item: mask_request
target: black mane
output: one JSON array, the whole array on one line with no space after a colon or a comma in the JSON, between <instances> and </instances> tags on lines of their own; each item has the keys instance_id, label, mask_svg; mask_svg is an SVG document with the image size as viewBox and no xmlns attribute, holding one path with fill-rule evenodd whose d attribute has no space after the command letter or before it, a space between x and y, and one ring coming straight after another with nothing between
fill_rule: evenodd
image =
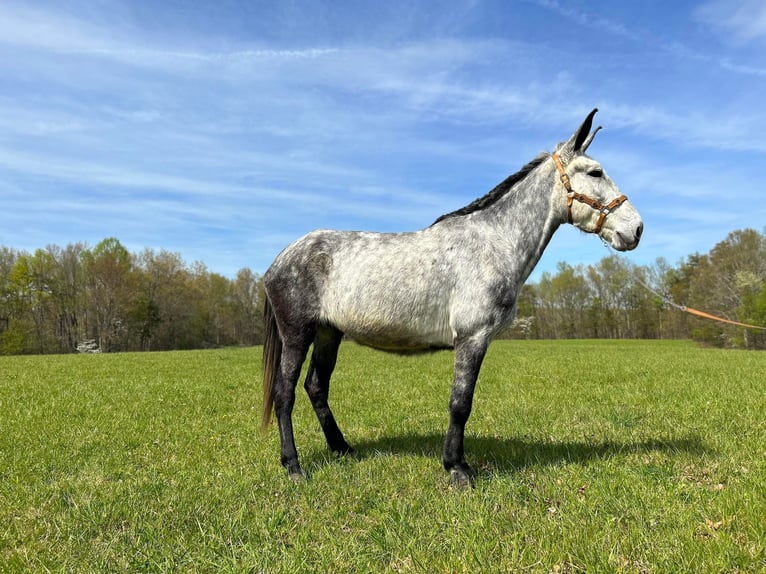
<instances>
[{"instance_id":1,"label":"black mane","mask_svg":"<svg viewBox=\"0 0 766 574\"><path fill-rule=\"evenodd\" d=\"M528 176L531 172L551 155L547 153L543 153L525 165L517 172L508 177L485 195L475 200L469 204L455 211L440 216L432 225L432 226L446 219L466 215L486 208L494 204L513 188L512 187Z\"/></svg>"}]
</instances>

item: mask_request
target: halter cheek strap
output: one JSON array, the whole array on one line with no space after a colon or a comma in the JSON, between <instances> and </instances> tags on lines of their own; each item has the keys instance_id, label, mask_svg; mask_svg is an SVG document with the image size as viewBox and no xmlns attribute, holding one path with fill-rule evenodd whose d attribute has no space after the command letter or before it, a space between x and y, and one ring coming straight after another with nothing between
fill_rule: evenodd
<instances>
[{"instance_id":1,"label":"halter cheek strap","mask_svg":"<svg viewBox=\"0 0 766 574\"><path fill-rule=\"evenodd\" d=\"M599 211L599 217L595 228L592 232L598 234L601 230L606 217L627 200L626 195L621 195L606 205L595 199L580 193L578 193L573 190L569 176L565 172L563 164L558 154L553 153L552 158L560 175L560 179L567 192L567 219L568 223L573 224L572 209L572 205L575 200L579 202L584 203L593 209Z\"/></svg>"}]
</instances>

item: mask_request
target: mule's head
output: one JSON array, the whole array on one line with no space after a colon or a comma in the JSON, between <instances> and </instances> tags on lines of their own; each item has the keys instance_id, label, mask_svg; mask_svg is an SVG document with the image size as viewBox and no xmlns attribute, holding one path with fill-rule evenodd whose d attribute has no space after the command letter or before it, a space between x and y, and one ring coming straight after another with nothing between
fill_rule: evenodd
<instances>
[{"instance_id":1,"label":"mule's head","mask_svg":"<svg viewBox=\"0 0 766 574\"><path fill-rule=\"evenodd\" d=\"M609 177L598 162L586 155L586 151L600 127L591 133L592 122L597 109L594 109L570 139L558 145L553 155L553 160L558 172L560 184L566 194L567 221L585 232L595 233L618 251L632 250L637 246L643 231L643 222L638 212Z\"/></svg>"}]
</instances>

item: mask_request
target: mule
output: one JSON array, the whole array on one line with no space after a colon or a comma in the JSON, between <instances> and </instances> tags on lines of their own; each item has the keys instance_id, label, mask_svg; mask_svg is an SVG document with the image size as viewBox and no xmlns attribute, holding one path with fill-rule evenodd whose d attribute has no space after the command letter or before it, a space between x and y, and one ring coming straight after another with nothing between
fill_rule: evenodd
<instances>
[{"instance_id":1,"label":"mule","mask_svg":"<svg viewBox=\"0 0 766 574\"><path fill-rule=\"evenodd\" d=\"M553 153L543 153L473 203L438 218L432 225L419 231L398 233L316 230L295 241L278 255L264 276L263 427L265 432L274 411L281 439L281 463L295 481L304 477L295 445L292 421L296 385L306 356L314 345L304 386L331 450L342 455L353 452L340 430L328 403L329 384L343 336L361 344L394 353L416 353L439 349L454 349L454 376L449 404L449 422L443 449L443 465L455 486L474 486L474 475L464 456L464 436L479 371L491 339L514 319L518 294L555 232L564 222L597 235L619 252L636 248L644 229L640 215L596 161L585 154L599 128L591 132L595 108L568 140L557 145Z\"/></svg>"}]
</instances>

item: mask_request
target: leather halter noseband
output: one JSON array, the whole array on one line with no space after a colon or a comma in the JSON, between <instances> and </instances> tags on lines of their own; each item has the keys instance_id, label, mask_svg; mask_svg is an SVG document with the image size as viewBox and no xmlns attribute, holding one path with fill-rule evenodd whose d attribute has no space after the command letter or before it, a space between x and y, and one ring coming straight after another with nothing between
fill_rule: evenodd
<instances>
[{"instance_id":1,"label":"leather halter noseband","mask_svg":"<svg viewBox=\"0 0 766 574\"><path fill-rule=\"evenodd\" d=\"M572 211L572 205L575 200L585 204L600 212L596 227L592 232L598 234L601 230L603 224L606 218L610 214L627 200L626 195L621 195L606 205L595 199L580 193L575 192L572 188L570 178L565 172L563 164L559 156L553 152L552 157L560 176L561 181L567 191L567 219L568 223L573 224Z\"/></svg>"}]
</instances>

